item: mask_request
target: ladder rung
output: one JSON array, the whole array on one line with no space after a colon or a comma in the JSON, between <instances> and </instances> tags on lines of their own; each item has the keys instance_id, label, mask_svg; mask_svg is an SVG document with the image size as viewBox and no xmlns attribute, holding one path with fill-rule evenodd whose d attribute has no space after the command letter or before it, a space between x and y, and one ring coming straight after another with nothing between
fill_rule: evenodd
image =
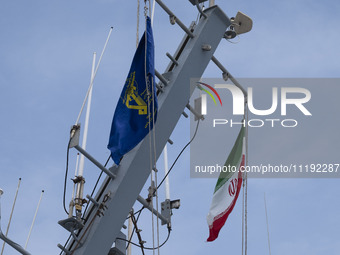
<instances>
[{"instance_id":1,"label":"ladder rung","mask_svg":"<svg viewBox=\"0 0 340 255\"><path fill-rule=\"evenodd\" d=\"M188 35L189 36L192 38L194 38L194 36L190 30L179 20L165 4L160 0L156 0L156 1L164 10L164 11L168 13L170 17L174 17L175 22L185 31Z\"/></svg>"},{"instance_id":2,"label":"ladder rung","mask_svg":"<svg viewBox=\"0 0 340 255\"><path fill-rule=\"evenodd\" d=\"M158 79L165 85L169 84L168 83L166 79L156 70L155 69L155 74Z\"/></svg>"},{"instance_id":3,"label":"ladder rung","mask_svg":"<svg viewBox=\"0 0 340 255\"><path fill-rule=\"evenodd\" d=\"M211 59L214 62L218 68L223 72L223 76L224 80L227 80L227 78L231 78L230 79L234 84L236 86L241 89L245 97L247 97L247 92L239 83L226 69L213 55Z\"/></svg>"},{"instance_id":4,"label":"ladder rung","mask_svg":"<svg viewBox=\"0 0 340 255\"><path fill-rule=\"evenodd\" d=\"M178 63L176 59L171 55L169 55L171 54L167 52L166 55L177 67L178 65Z\"/></svg>"}]
</instances>

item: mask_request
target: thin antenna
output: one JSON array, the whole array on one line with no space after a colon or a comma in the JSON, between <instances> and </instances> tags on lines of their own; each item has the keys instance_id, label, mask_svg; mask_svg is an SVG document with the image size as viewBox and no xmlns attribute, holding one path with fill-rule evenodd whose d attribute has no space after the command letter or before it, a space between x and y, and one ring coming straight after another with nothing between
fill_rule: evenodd
<instances>
[{"instance_id":1,"label":"thin antenna","mask_svg":"<svg viewBox=\"0 0 340 255\"><path fill-rule=\"evenodd\" d=\"M10 216L8 224L5 235L6 237L8 234L9 230L12 218L12 217L14 210L16 202L19 189L20 188L21 178L19 178L18 184L14 200ZM2 247L1 254L2 255L3 255L5 244L5 242L4 242ZM1 196L3 193L2 189L0 193Z\"/></svg>"},{"instance_id":2,"label":"thin antenna","mask_svg":"<svg viewBox=\"0 0 340 255\"><path fill-rule=\"evenodd\" d=\"M92 95L93 85L92 83L92 87L90 89L87 102L87 106L85 120L84 131L82 145L82 147L85 151L86 149L87 140L88 132L89 120L91 107ZM78 175L81 176L83 176L84 166L84 156L82 153L80 157L79 167L79 171ZM93 53L93 58L91 74L91 82L93 83L95 72L96 52Z\"/></svg>"},{"instance_id":3,"label":"thin antenna","mask_svg":"<svg viewBox=\"0 0 340 255\"><path fill-rule=\"evenodd\" d=\"M24 249L25 248L26 250L28 243L29 239L33 228L33 226L35 222L36 218L40 205L44 191L43 189L41 193L41 194L37 207L33 220L32 224L30 228L28 236L26 241Z\"/></svg>"},{"instance_id":4,"label":"thin antenna","mask_svg":"<svg viewBox=\"0 0 340 255\"><path fill-rule=\"evenodd\" d=\"M24 255L31 255L30 253L25 250L18 244L13 241L5 236L2 232L1 227L1 202L0 205L0 239L4 240L5 244L6 243L15 249L20 253ZM4 190L0 189L0 200L3 193L3 191Z\"/></svg>"},{"instance_id":5,"label":"thin antenna","mask_svg":"<svg viewBox=\"0 0 340 255\"><path fill-rule=\"evenodd\" d=\"M268 217L267 212L266 199L265 192L264 195L264 199L265 209L266 219L267 229L268 241L269 251L269 255L271 255L270 239L269 230Z\"/></svg>"},{"instance_id":6,"label":"thin antenna","mask_svg":"<svg viewBox=\"0 0 340 255\"><path fill-rule=\"evenodd\" d=\"M81 211L83 203L83 194L85 179L83 178L84 168L84 156L82 153L80 157L78 176L76 177L78 181L77 184L77 188L75 201L75 205L77 213L77 216L81 217ZM86 113L85 120L84 131L82 145L82 149L86 150L87 139L90 113L92 97L93 82L95 74L95 72L96 52L93 53L93 58L91 74L91 81L92 85L90 88L88 96Z\"/></svg>"},{"instance_id":7,"label":"thin antenna","mask_svg":"<svg viewBox=\"0 0 340 255\"><path fill-rule=\"evenodd\" d=\"M155 0L153 0L152 6L151 21L151 25L153 26L154 15L155 11Z\"/></svg>"},{"instance_id":8,"label":"thin antenna","mask_svg":"<svg viewBox=\"0 0 340 255\"><path fill-rule=\"evenodd\" d=\"M165 196L167 200L170 200L170 190L169 177L168 173L169 169L168 164L168 159L167 144L166 144L163 150L164 162L164 170L166 178L165 179Z\"/></svg>"},{"instance_id":9,"label":"thin antenna","mask_svg":"<svg viewBox=\"0 0 340 255\"><path fill-rule=\"evenodd\" d=\"M78 125L79 123L80 117L84 108L86 102L89 95L91 89L93 85L94 79L96 75L101 62L102 58L107 46L109 40L113 29L113 27L111 27L109 31L109 33L106 41L104 45L104 47L102 51L98 62L95 70L93 78L90 83L87 93L85 97L80 111L77 118L75 125Z\"/></svg>"}]
</instances>

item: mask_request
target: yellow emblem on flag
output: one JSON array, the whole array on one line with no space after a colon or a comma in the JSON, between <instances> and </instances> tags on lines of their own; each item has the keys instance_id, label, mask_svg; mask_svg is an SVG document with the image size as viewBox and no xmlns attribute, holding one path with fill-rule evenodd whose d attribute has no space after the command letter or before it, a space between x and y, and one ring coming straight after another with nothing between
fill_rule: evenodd
<instances>
[{"instance_id":1,"label":"yellow emblem on flag","mask_svg":"<svg viewBox=\"0 0 340 255\"><path fill-rule=\"evenodd\" d=\"M148 111L147 109L147 105L143 99L138 93L138 89L137 88L138 84L135 80L135 72L132 72L130 76L127 80L128 83L125 96L123 100L124 104L130 109L137 109L139 115L146 115Z\"/></svg>"}]
</instances>

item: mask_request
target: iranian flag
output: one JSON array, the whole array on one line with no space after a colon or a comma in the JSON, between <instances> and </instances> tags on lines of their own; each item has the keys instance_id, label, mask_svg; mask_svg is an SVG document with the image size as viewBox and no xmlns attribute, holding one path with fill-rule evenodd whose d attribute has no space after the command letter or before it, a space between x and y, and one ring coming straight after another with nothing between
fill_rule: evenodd
<instances>
[{"instance_id":1,"label":"iranian flag","mask_svg":"<svg viewBox=\"0 0 340 255\"><path fill-rule=\"evenodd\" d=\"M211 205L210 210L207 216L207 220L209 227L209 236L207 240L209 242L213 241L217 238L220 231L234 207L238 197L241 188L242 182L242 173L240 170L240 168L245 166L245 137L244 135L245 131L243 126L240 131L236 141L227 160L224 165L229 171L225 172L222 171L219 177L215 188Z\"/></svg>"}]
</instances>

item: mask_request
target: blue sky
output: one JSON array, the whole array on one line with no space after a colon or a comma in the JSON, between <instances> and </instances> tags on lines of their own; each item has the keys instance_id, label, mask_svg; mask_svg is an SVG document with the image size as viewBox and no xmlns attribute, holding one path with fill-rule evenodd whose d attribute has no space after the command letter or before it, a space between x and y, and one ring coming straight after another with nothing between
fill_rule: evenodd
<instances>
[{"instance_id":1,"label":"blue sky","mask_svg":"<svg viewBox=\"0 0 340 255\"><path fill-rule=\"evenodd\" d=\"M41 1L5 1L0 8L0 114L1 118L0 133L0 186L5 192L1 201L2 219L1 223L2 231L6 228L19 176L22 181L10 231L8 236L21 244L25 242L41 190L45 192L28 248L34 254L59 254L56 243L63 243L69 235L56 222L65 217L62 207L62 192L69 127L74 124L89 83L93 51L100 53L110 28L114 27L108 47L95 81L87 150L103 163L110 154L106 148L113 112L134 53L136 40L136 1L99 0L95 1ZM215 55L235 77L339 77L339 18L340 3L333 1L249 1L229 1L215 0L230 18L240 10L250 16L254 22L253 31L241 36L238 45L222 40ZM340 212L338 179L250 179L249 184L249 254L263 254L268 253L263 197L266 191L273 254L337 254L340 248L339 233L340 222L338 216ZM208 232L205 216L208 212L215 179L189 179L189 151L185 151L171 175L171 198L181 198L182 204L180 210L174 212L172 234L167 245L161 250L162 254L219 254L223 252L233 254L241 252L241 199L237 204L218 240L209 244L205 242ZM170 25L166 14L156 6L154 30L157 70L163 71L168 63L166 52L174 53L184 34L179 27ZM173 161L180 150L189 139L189 120L181 119L171 138L176 143L169 147L169 161ZM197 18L197 10L187 1L174 0L165 2L186 25ZM308 144L306 150L313 155L322 149L335 156L339 149L337 145L328 146L319 140ZM99 171L86 161L85 165L86 189L85 193L89 193ZM143 237L151 246L150 214L143 212L141 219ZM249 151L250 158L260 150L264 156L269 151L258 138L250 135L250 142L259 146ZM330 124L328 136L339 140L336 127L340 119L336 118ZM220 77L220 71L211 63L203 77ZM70 175L73 175L76 153L71 150ZM17 254L11 248L6 247L5 254ZM140 30L144 30L142 12ZM283 140L277 139L275 145L282 144ZM305 138L314 140L319 136ZM138 254L140 250L134 249L134 254ZM146 195L146 188L141 194Z\"/></svg>"}]
</instances>

